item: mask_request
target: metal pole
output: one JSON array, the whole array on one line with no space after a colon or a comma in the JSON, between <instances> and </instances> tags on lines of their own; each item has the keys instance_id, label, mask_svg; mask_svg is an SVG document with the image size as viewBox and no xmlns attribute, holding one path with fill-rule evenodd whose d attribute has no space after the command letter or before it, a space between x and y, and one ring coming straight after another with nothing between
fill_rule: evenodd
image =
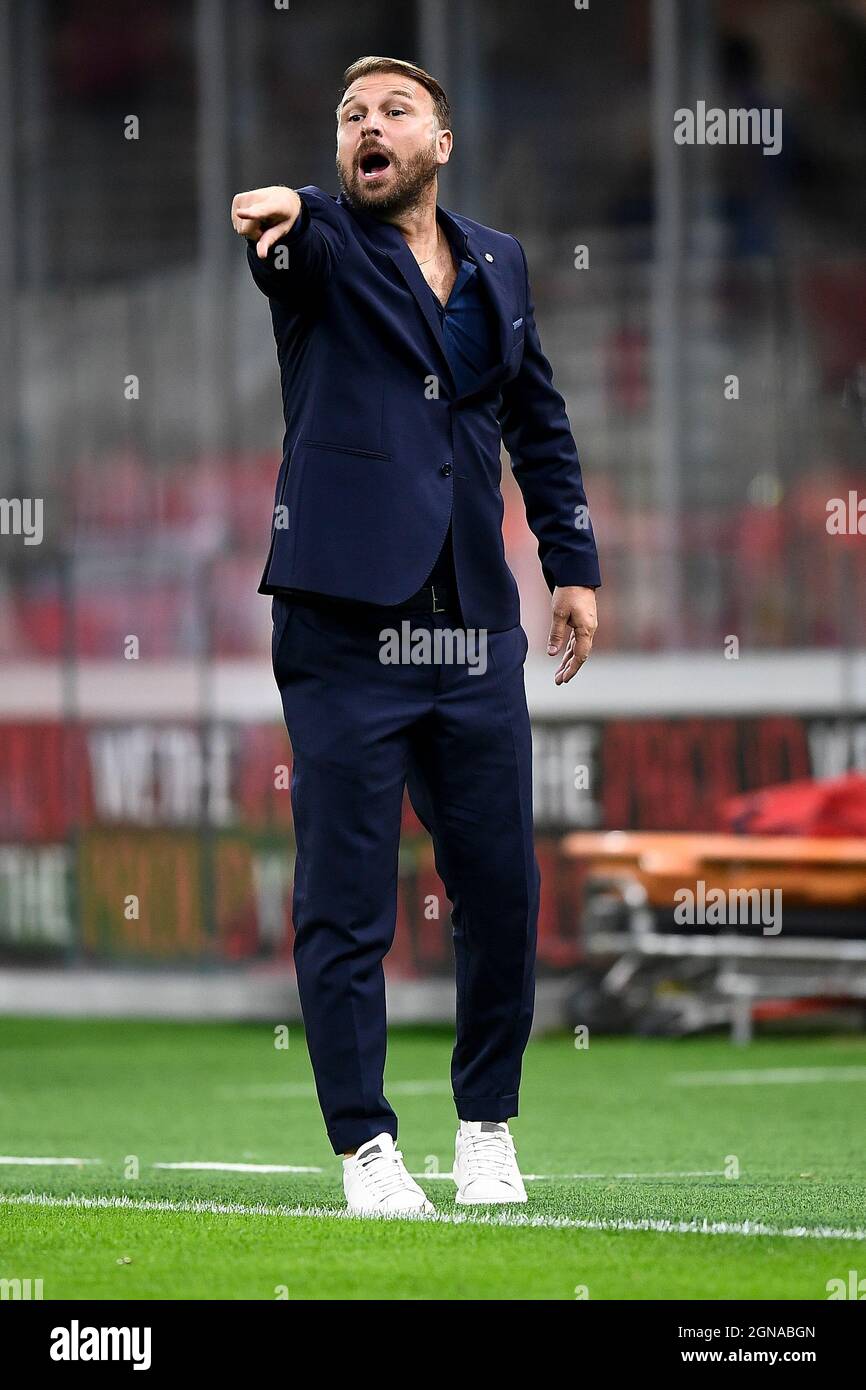
<instances>
[{"instance_id":1,"label":"metal pole","mask_svg":"<svg viewBox=\"0 0 866 1390\"><path fill-rule=\"evenodd\" d=\"M34 0L21 8L20 65L22 76L19 121L22 138L22 191L27 235L20 239L26 284L34 289L42 290L48 266L46 238L48 195L46 184L46 174L49 133L48 128L48 84L46 78L49 68L45 40L45 13L44 0Z\"/></svg>"},{"instance_id":2,"label":"metal pole","mask_svg":"<svg viewBox=\"0 0 866 1390\"><path fill-rule=\"evenodd\" d=\"M417 0L416 23L419 62L436 77L448 93L454 110L455 148L451 163L443 174L440 203L479 218L483 217L485 181L480 177L483 103L478 11L476 0L460 0L456 5L449 0Z\"/></svg>"},{"instance_id":3,"label":"metal pole","mask_svg":"<svg viewBox=\"0 0 866 1390\"><path fill-rule=\"evenodd\" d=\"M197 178L199 219L198 250L199 254L198 357L199 373L197 400L199 415L197 434L202 449L209 452L225 447L229 417L231 319L227 311L229 282L234 264L234 243L229 216L230 186L228 70L226 0L197 0L195 34L198 104Z\"/></svg>"},{"instance_id":4,"label":"metal pole","mask_svg":"<svg viewBox=\"0 0 866 1390\"><path fill-rule=\"evenodd\" d=\"M4 494L12 495L16 489L14 480L20 477L17 444L20 394L15 350L17 305L15 280L16 262L23 240L14 227L16 197L14 136L15 126L15 96L13 86L13 45L11 0L0 0L0 186L5 191L0 203L0 486Z\"/></svg>"},{"instance_id":5,"label":"metal pole","mask_svg":"<svg viewBox=\"0 0 866 1390\"><path fill-rule=\"evenodd\" d=\"M416 15L417 42L419 53L419 62L428 71L432 73L448 92L451 75L451 49L449 40L450 14L450 0L417 0Z\"/></svg>"},{"instance_id":6,"label":"metal pole","mask_svg":"<svg viewBox=\"0 0 866 1390\"><path fill-rule=\"evenodd\" d=\"M655 497L660 519L659 612L670 648L683 645L683 581L680 548L683 540L681 486L683 467L683 335L682 284L684 249L684 213L680 150L673 137L680 78L679 6L676 0L654 0L652 17L654 193L654 259L652 270L651 337L653 391L653 440Z\"/></svg>"},{"instance_id":7,"label":"metal pole","mask_svg":"<svg viewBox=\"0 0 866 1390\"><path fill-rule=\"evenodd\" d=\"M198 417L196 433L202 455L222 454L231 448L230 424L234 382L232 372L234 237L230 220L230 105L229 101L227 8L225 0L197 0L195 34L198 102L198 133L197 166L199 215L198 316ZM201 556L194 579L201 630L198 732L204 757L213 728L213 584L211 557ZM206 933L213 940L216 934L214 890L215 837L206 800L203 796L199 825L200 851L199 885Z\"/></svg>"}]
</instances>

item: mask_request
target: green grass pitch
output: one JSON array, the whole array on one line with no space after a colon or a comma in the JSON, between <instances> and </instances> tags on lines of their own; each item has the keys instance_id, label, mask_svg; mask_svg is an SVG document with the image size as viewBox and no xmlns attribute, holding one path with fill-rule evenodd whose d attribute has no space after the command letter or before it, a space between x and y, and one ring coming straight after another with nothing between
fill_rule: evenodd
<instances>
[{"instance_id":1,"label":"green grass pitch","mask_svg":"<svg viewBox=\"0 0 866 1390\"><path fill-rule=\"evenodd\" d=\"M400 1119L400 1149L441 1213L441 1219L370 1221L341 1218L340 1166L325 1138L301 1029L291 1028L288 1049L278 1049L269 1026L4 1019L0 1032L0 1279L42 1279L44 1299L575 1299L827 1299L827 1281L866 1275L866 1040L863 1036L767 1037L739 1049L721 1037L677 1041L594 1038L584 1051L566 1034L531 1042L525 1061L521 1116L512 1123L522 1170L540 1177L528 1184L529 1204L512 1216L455 1208L450 1172L456 1123L447 1084L451 1038L447 1030L391 1030L386 1089ZM158 1167L187 1162L293 1165L322 1171L266 1173ZM95 1159L85 1165L21 1164L21 1158Z\"/></svg>"}]
</instances>

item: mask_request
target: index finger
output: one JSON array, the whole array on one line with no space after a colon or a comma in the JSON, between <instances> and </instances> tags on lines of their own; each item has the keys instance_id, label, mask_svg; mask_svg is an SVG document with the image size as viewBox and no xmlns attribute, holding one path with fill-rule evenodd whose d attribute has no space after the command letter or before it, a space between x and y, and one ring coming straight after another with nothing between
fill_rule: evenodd
<instances>
[{"instance_id":1,"label":"index finger","mask_svg":"<svg viewBox=\"0 0 866 1390\"><path fill-rule=\"evenodd\" d=\"M267 202L259 202L235 207L233 212L237 215L258 220L264 217L272 216L278 209L273 205L269 206Z\"/></svg>"},{"instance_id":2,"label":"index finger","mask_svg":"<svg viewBox=\"0 0 866 1390\"><path fill-rule=\"evenodd\" d=\"M586 656L581 654L576 646L564 659L554 678L556 684L564 684L570 681L584 663Z\"/></svg>"},{"instance_id":3,"label":"index finger","mask_svg":"<svg viewBox=\"0 0 866 1390\"><path fill-rule=\"evenodd\" d=\"M573 630L569 645L571 652L567 649L562 663L555 676L556 684L566 683L570 681L587 659L591 649L591 639L586 635L579 635Z\"/></svg>"}]
</instances>

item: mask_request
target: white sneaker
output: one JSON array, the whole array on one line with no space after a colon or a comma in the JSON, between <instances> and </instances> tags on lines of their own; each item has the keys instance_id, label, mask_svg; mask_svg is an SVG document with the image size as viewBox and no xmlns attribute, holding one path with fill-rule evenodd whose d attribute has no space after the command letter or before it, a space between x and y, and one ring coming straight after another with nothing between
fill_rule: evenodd
<instances>
[{"instance_id":1,"label":"white sneaker","mask_svg":"<svg viewBox=\"0 0 866 1390\"><path fill-rule=\"evenodd\" d=\"M527 1195L517 1162L514 1143L507 1122L469 1122L461 1120L456 1139L453 1177L458 1189L456 1199L457 1204L481 1204L526 1203Z\"/></svg>"},{"instance_id":2,"label":"white sneaker","mask_svg":"<svg viewBox=\"0 0 866 1390\"><path fill-rule=\"evenodd\" d=\"M349 1211L363 1215L432 1214L435 1208L405 1168L401 1152L396 1149L392 1135L381 1133L361 1146L354 1155L343 1159L343 1183Z\"/></svg>"}]
</instances>

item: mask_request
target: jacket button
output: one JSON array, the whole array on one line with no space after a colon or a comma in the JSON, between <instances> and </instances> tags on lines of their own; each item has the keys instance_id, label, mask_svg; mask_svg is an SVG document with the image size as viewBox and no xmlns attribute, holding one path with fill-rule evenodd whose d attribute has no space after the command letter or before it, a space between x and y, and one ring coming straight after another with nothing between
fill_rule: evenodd
<instances>
[{"instance_id":1,"label":"jacket button","mask_svg":"<svg viewBox=\"0 0 866 1390\"><path fill-rule=\"evenodd\" d=\"M451 463L446 463L441 466L440 470L441 476L447 477L451 475L453 470Z\"/></svg>"}]
</instances>

